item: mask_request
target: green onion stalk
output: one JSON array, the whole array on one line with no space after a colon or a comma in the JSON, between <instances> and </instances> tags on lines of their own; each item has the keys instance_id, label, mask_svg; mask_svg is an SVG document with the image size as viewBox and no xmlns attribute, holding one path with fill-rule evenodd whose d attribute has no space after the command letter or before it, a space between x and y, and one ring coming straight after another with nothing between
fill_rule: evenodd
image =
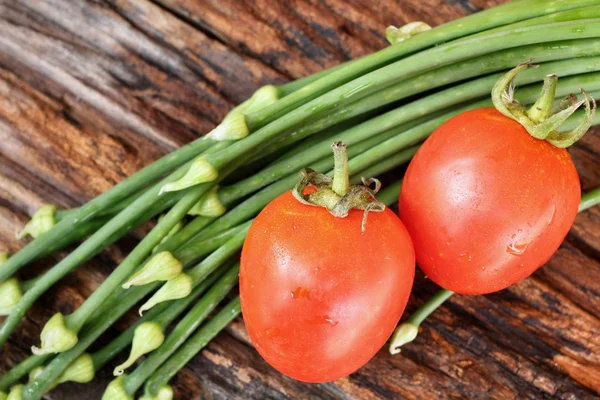
<instances>
[{"instance_id":1,"label":"green onion stalk","mask_svg":"<svg viewBox=\"0 0 600 400\"><path fill-rule=\"evenodd\" d=\"M37 277L21 282L16 278L11 278L0 284L0 315L10 316L17 312L22 313L26 312L35 299L23 300L24 295L33 289L39 290L40 285L45 285L45 281L47 272ZM47 249L48 254L43 255L49 255L55 251L69 244L78 238L82 237L104 225L108 221L101 219L97 220L95 219L85 224L79 225L73 229L70 235L57 239L55 243ZM137 220L133 221L131 226L135 227L172 205L170 200L165 202L156 202L142 215ZM18 322L17 317L9 317L1 330L7 329L5 335L9 335ZM10 295L3 293L3 287L8 283L12 284L15 288ZM128 231L122 230L119 235L125 234Z\"/></svg>"},{"instance_id":2,"label":"green onion stalk","mask_svg":"<svg viewBox=\"0 0 600 400\"><path fill-rule=\"evenodd\" d=\"M402 43L394 45L362 58L332 72L326 76L307 85L268 107L250 115L250 126L257 125L264 125L324 94L344 86L348 82L357 82L359 78L367 76L374 71L382 71L382 67L391 64L395 61L411 58L409 55L426 53L425 49L446 47L439 45L468 35L486 31L494 28L500 29L510 29L512 24L542 16L597 5L594 0L569 1L559 0L555 1L533 0L526 2L512 2L496 7L453 21L421 33ZM481 42L467 46L474 50L487 47L487 43ZM362 82L351 88L355 90L363 86ZM352 92L346 87L343 92Z\"/></svg>"},{"instance_id":3,"label":"green onion stalk","mask_svg":"<svg viewBox=\"0 0 600 400\"><path fill-rule=\"evenodd\" d=\"M157 283L134 288L138 290L130 295L113 303L110 314L104 314L91 335L81 337L74 347L58 355L45 367L43 372L31 383L25 386L23 393L24 399L37 399L47 391L65 369L84 352L87 347L119 317L142 298L158 288ZM243 235L237 235L192 270L192 274L197 274L197 281L203 279L217 268L225 259L241 249L247 228L246 228ZM34 361L26 362L26 365L16 376L25 372L26 367L33 365ZM405 155L404 162L408 161L414 152ZM222 258L216 263L212 261L218 257ZM293 186L292 182L285 190L289 190ZM280 194L278 190L275 195ZM374 165L377 160L373 160ZM225 253L227 257L222 256Z\"/></svg>"},{"instance_id":4,"label":"green onion stalk","mask_svg":"<svg viewBox=\"0 0 600 400\"><path fill-rule=\"evenodd\" d=\"M571 21L544 25L543 27L551 29L550 34L542 35L540 27L525 27L496 33L440 46L414 55L378 70L378 74L370 73L328 93L302 106L258 130L244 140L237 142L195 161L192 165L198 164L198 168L204 172L213 170L215 174L235 159L240 164L263 143L267 142L281 132L291 128L303 121L351 102L401 81L412 77L423 70L432 70L426 64L441 66L477 55L477 51L473 51L472 47L485 40L486 46L478 46L487 50L480 53L487 54L492 50L506 49L506 43L510 43L512 47L545 41L550 41L567 38L587 38L599 36L592 23L592 29L581 28L583 21ZM3 327L0 331L0 343L4 342L24 312L37 297L59 278L77 266L72 260L77 260L83 254L93 256L98 247L97 243L107 236L111 236L126 219L120 218L118 222L107 224L89 240L66 259L55 274L45 277L44 285L36 285L37 290L31 290L26 302ZM155 193L145 194L120 213L125 213L149 198ZM156 234L149 237L146 244L160 236L161 228L168 226L166 222L155 229ZM146 246L142 246L132 259L142 258ZM179 184L179 188L200 183L197 178L191 182ZM248 129L251 124L251 113L244 118ZM194 188L201 194L208 189L206 184L199 188ZM81 323L70 322L76 332ZM175 181L163 187L178 185ZM317 112L313 103L319 103ZM323 77L323 81L336 73ZM83 310L78 315L88 315ZM585 20L591 24L594 20ZM431 64L431 58L437 61ZM116 274L115 281L121 274ZM95 302L89 302L93 307ZM111 285L106 285L107 290Z\"/></svg>"},{"instance_id":5,"label":"green onion stalk","mask_svg":"<svg viewBox=\"0 0 600 400\"><path fill-rule=\"evenodd\" d=\"M392 355L400 353L401 347L413 341L418 335L418 331L421 324L424 321L447 300L454 295L454 292L446 289L441 289L437 292L414 312L402 323L397 327L392 336L390 342L389 351ZM596 205L600 204L600 188L596 188L588 192L582 196L578 212L582 212Z\"/></svg>"},{"instance_id":6,"label":"green onion stalk","mask_svg":"<svg viewBox=\"0 0 600 400\"><path fill-rule=\"evenodd\" d=\"M202 323L229 292L238 283L239 265L236 265L225 274L196 304L176 326L164 343L148 356L135 370L131 375L126 375L118 381L122 383L122 388L129 396L133 396L138 389L142 386L145 381L154 371L157 365L161 364L168 359L171 354L185 342ZM107 399L114 398L104 394Z\"/></svg>"},{"instance_id":7,"label":"green onion stalk","mask_svg":"<svg viewBox=\"0 0 600 400\"><path fill-rule=\"evenodd\" d=\"M233 157L222 163L219 171L204 161L213 153L221 151L231 146L232 139L240 139L248 134L243 115L240 110L249 111L275 100L276 87L265 87L255 93L261 101L239 106L237 111L228 114L221 125L214 129L205 140L210 141L216 140L216 144L208 147L202 155L185 164L134 201L46 274L28 291L14 308L0 330L0 345L5 342L20 320L36 299L60 278L96 254L109 243L113 241L122 229L131 230L129 224L153 204L171 196L170 192L175 192L186 189L186 193L108 278L79 309L66 318L58 313L50 319L42 331L42 348L31 348L38 355L49 352L54 353L66 350L74 346L77 341L77 333L88 319L123 280L128 277L143 260L184 217L187 213L214 184L213 182L224 177L244 160Z\"/></svg>"},{"instance_id":8,"label":"green onion stalk","mask_svg":"<svg viewBox=\"0 0 600 400\"><path fill-rule=\"evenodd\" d=\"M178 367L168 368L170 378L209 341L231 321L240 314L239 304L235 299L192 337L186 343L186 340L204 320L209 312L216 306L217 300L205 301L209 297L208 293L203 300L195 306L173 331L167 340L153 353L130 375L118 378L110 384L105 393L105 399L130 399L148 378L153 377L164 376L163 368L157 371L157 367L161 365L166 361L167 365L172 365L174 359L179 360ZM378 199L387 204L392 204L397 200L400 189L400 182L390 185L379 193ZM197 343L200 336L205 344L199 348L191 347L190 343ZM230 309L230 304L238 304L237 309L230 311L223 311ZM187 353L188 360L184 362L181 356L183 352ZM153 386L148 380L146 396ZM224 313L228 314L227 318L220 318ZM222 290L217 285L212 290ZM227 292L221 291L220 298ZM163 382L158 389L162 387L167 382ZM212 334L206 335L208 329ZM238 271L236 267L235 271L236 275ZM182 350L177 350L182 346Z\"/></svg>"},{"instance_id":9,"label":"green onion stalk","mask_svg":"<svg viewBox=\"0 0 600 400\"><path fill-rule=\"evenodd\" d=\"M113 296L109 306L91 322L91 328L84 328L80 340L83 343L90 343L121 316L138 302L160 286L158 283L148 285L139 287L135 287L127 291L121 296ZM0 378L0 391L5 390L33 369L43 364L52 357L51 353L46 355L35 355L31 356ZM220 248L235 234L242 228L230 230L229 237L223 235L219 238L201 242L190 241L182 245L181 248L193 247L195 252L196 257L213 252L218 248ZM205 265L211 263L218 265L224 261L223 256L219 257L208 258L202 263ZM167 304L159 305L158 311L150 310L148 317L152 318L152 313L159 313ZM233 248L229 254L232 254L237 250ZM196 293L200 289L196 288L192 293ZM173 254L178 255L177 250ZM91 335L95 335L91 340ZM200 291L206 290L206 287Z\"/></svg>"},{"instance_id":10,"label":"green onion stalk","mask_svg":"<svg viewBox=\"0 0 600 400\"><path fill-rule=\"evenodd\" d=\"M415 30L391 29L394 44L376 53L281 87L266 86L227 115L222 123L207 136L161 159L82 207L58 213L52 206L42 208L27 229L36 239L8 260L0 271L0 281L4 281L29 262L46 254L59 242L56 237L65 238L77 228L87 227L87 234L95 232L67 257L28 286L0 330L0 344L4 343L20 319L38 297L58 280L133 228L138 221L151 218L149 211L158 205L171 209L91 297L70 316L54 315L42 332L42 348L34 350L41 356L67 350L54 358L24 391L25 398L39 398L84 351L110 320L102 312L117 304L125 312L125 303L157 290L160 281L166 282L162 289L185 284L192 292L194 283L183 267L198 258L193 247L188 247L184 262L173 255L179 247L190 240L199 243L216 234L236 235L242 231L230 231L252 218L272 198L293 186L291 170L311 164L326 170L332 167L325 158L325 143L340 136L357 152L350 161L350 169L374 172L410 158L418 145L433 129L458 112L490 104L483 99L498 76L481 76L501 71L534 56L543 65L537 70L526 71L517 78L519 85L541 81L543 71L572 76L561 81L561 91L578 84L592 92L598 90L600 10L596 0L554 1L531 0L510 3L428 30L418 23ZM213 215L202 215L208 202L199 202L235 171L242 181L219 190L217 204L223 208ZM250 178L238 172L252 160L267 160L271 155L300 142L305 141ZM418 94L469 79L473 79L385 113L394 103ZM174 232L188 212L201 214L178 232ZM95 326L84 342L77 335L88 331L88 326ZM92 221L107 218L100 228L91 226ZM223 215L218 215L240 201L240 205ZM343 128L337 133L326 132L334 126ZM51 342L58 331L61 343ZM160 336L156 336L154 345L158 346ZM527 98L526 89L520 95Z\"/></svg>"},{"instance_id":11,"label":"green onion stalk","mask_svg":"<svg viewBox=\"0 0 600 400\"><path fill-rule=\"evenodd\" d=\"M454 115L453 113L452 115L448 115L444 117L445 119L441 119L438 121L433 122L435 123L428 123L428 127L429 131L433 130L434 128L446 119L453 115ZM389 147L388 148L388 143L384 142L382 146L379 147L387 151ZM292 181L284 190L286 190L293 185ZM455 113L460 112L460 110L456 110ZM401 147L396 147L393 149L398 149ZM364 155L363 155L362 159L365 159ZM381 157L381 155L379 155L379 160ZM428 134L425 134L424 138ZM377 160L377 157L373 158ZM355 164L358 162L354 161ZM280 190L278 193L282 192ZM523 91L520 93L523 94ZM363 150L361 149L359 148L359 150ZM351 164L352 166L352 162L351 160ZM402 141L399 142L402 143ZM411 156L407 157L410 158L410 157ZM358 165L360 165L360 164L356 164ZM483 104L478 104L481 105ZM476 106L478 105L473 105Z\"/></svg>"},{"instance_id":12,"label":"green onion stalk","mask_svg":"<svg viewBox=\"0 0 600 400\"><path fill-rule=\"evenodd\" d=\"M147 193L135 201L111 220L64 259L51 269L28 290L11 312L0 329L0 344L4 344L13 330L29 308L47 289L72 270L95 255L114 240L113 236L120 236L133 228L133 222L141 217L145 211L158 201L158 188ZM76 316L67 321L59 314L55 315L51 320L53 324L46 333L51 337L58 337L49 330L61 329L59 337L61 342L35 351L40 354L44 352L58 352L71 347L77 340L76 333L81 327L90 313L97 306L101 304L102 296L108 295L116 285L130 274L133 267L137 266L144 258L188 211L187 206L192 207L199 199L203 193L204 188L194 188L180 200L176 206L169 211L171 217L160 222L136 249L121 264L121 270L117 269L101 287L78 310ZM169 182L184 175L186 171L183 167L174 177L165 178L165 182Z\"/></svg>"}]
</instances>

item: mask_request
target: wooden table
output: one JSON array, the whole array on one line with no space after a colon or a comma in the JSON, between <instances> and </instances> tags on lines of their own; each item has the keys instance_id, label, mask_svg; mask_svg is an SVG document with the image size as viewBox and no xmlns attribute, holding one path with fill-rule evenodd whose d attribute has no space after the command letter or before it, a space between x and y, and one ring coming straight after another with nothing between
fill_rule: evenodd
<instances>
[{"instance_id":1,"label":"wooden table","mask_svg":"<svg viewBox=\"0 0 600 400\"><path fill-rule=\"evenodd\" d=\"M48 202L67 208L81 204L167 152L212 129L232 106L247 98L258 86L300 77L386 46L383 34L386 25L422 20L435 25L501 2L492 0L345 1L341 0L253 1L215 0L39 0L0 0L0 250L17 251L23 244L13 237L37 207ZM453 298L425 323L418 339L393 358L384 348L368 365L349 377L329 384L308 385L285 378L267 365L249 344L239 319L180 373L174 383L178 399L353 398L357 399L400 398L537 398L583 399L598 397L600 385L600 206L578 216L570 235L553 259L532 277L500 293L487 296ZM6 370L28 354L46 320L57 311L70 312L82 302L136 243L134 234L64 279L39 301L1 352L0 370ZM585 190L600 185L600 137L598 129L571 149ZM64 385L47 397L54 399L99 399L111 375L107 367L90 386ZM437 289L419 274L409 308L411 312ZM101 340L105 342L134 317L129 316ZM54 263L64 252L38 267Z\"/></svg>"}]
</instances>

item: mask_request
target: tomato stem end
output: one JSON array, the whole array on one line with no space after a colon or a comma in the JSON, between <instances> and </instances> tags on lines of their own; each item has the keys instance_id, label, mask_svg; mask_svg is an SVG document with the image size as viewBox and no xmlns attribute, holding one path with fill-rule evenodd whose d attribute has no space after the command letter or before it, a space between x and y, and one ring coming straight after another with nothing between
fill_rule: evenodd
<instances>
[{"instance_id":1,"label":"tomato stem end","mask_svg":"<svg viewBox=\"0 0 600 400\"><path fill-rule=\"evenodd\" d=\"M497 110L506 116L520 123L533 138L544 140L559 148L569 147L583 137L593 123L596 110L596 101L581 88L583 99L578 101L574 93L557 102L554 101L558 77L552 74L546 76L540 96L533 106L527 109L514 98L514 81L519 72L537 66L530 64L530 60L519 65L507 73L497 81L492 91L492 101ZM573 130L566 132L558 132L559 127L581 106L585 106L584 117L579 124Z\"/></svg>"},{"instance_id":2,"label":"tomato stem end","mask_svg":"<svg viewBox=\"0 0 600 400\"><path fill-rule=\"evenodd\" d=\"M350 186L349 182L348 163L346 145L341 142L335 142L332 146L334 154L334 178L307 168L300 171L301 178L292 191L292 193L297 200L306 205L324 207L335 217L343 218L347 216L352 208L364 211L361 229L365 231L368 212L381 212L385 210L385 205L376 200L375 196L381 187L381 183L375 178L366 179L362 178L362 184ZM305 189L309 186L314 186L317 190L312 193L305 193Z\"/></svg>"}]
</instances>

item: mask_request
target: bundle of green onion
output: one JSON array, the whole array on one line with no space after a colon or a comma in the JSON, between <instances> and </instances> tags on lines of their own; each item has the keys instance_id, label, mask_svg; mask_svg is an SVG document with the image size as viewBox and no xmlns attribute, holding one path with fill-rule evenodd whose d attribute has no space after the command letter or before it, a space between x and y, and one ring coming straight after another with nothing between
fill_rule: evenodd
<instances>
[{"instance_id":1,"label":"bundle of green onion","mask_svg":"<svg viewBox=\"0 0 600 400\"><path fill-rule=\"evenodd\" d=\"M170 399L173 395L168 381L212 338L241 312L237 296L213 313L237 283L239 253L252 219L270 200L295 186L298 170L307 166L322 172L331 171L330 143L339 139L348 145L352 178L379 175L409 161L420 144L436 127L462 111L491 105L490 91L503 72L532 57L540 68L525 70L517 78L521 103L533 103L545 76L552 73L562 76L557 95L562 97L583 87L593 96L600 92L600 6L597 0L519 0L431 29L419 22L399 29L388 27L389 48L285 85L262 87L248 100L231 111L213 132L167 155L76 210L58 210L50 205L39 209L20 235L35 238L20 251L0 261L0 312L8 316L0 329L0 344L4 344L33 303L56 282L140 224L161 215L156 225L100 286L78 309L69 315L55 314L43 327L40 343L30 356L0 378L0 399L38 399L62 381L89 382L97 371L130 346L130 358L113 370L116 378L106 389L105 399L133 399L140 388L145 387L144 399ZM21 282L16 275L23 266L78 241L82 243L64 259L36 279ZM92 354L85 352L97 338L130 309L142 302L139 321L102 349ZM399 188L398 182L383 189L378 198L387 205L396 202ZM166 338L164 330L183 315ZM29 382L21 386L20 381L28 375ZM137 358L148 356L134 368ZM561 128L573 128L575 120Z\"/></svg>"}]
</instances>

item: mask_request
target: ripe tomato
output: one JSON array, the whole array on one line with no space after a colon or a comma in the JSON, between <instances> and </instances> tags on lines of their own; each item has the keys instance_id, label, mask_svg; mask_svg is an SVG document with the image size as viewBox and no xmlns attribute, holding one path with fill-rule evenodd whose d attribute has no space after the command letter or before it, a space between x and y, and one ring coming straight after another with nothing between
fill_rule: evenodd
<instances>
[{"instance_id":1,"label":"ripe tomato","mask_svg":"<svg viewBox=\"0 0 600 400\"><path fill-rule=\"evenodd\" d=\"M412 286L415 269L414 252L410 238L400 219L387 208L382 212L369 214L365 232L361 233L362 211L353 209L345 219L331 216L326 209L300 204L289 191L272 201L255 219L244 244L241 261L240 288L243 317L251 339L264 359L282 373L299 380L310 382L324 382L344 377L364 365L385 343L393 331L406 305Z\"/></svg>"},{"instance_id":2,"label":"ripe tomato","mask_svg":"<svg viewBox=\"0 0 600 400\"><path fill-rule=\"evenodd\" d=\"M466 112L448 121L433 133L419 150L407 169L400 197L400 215L413 239L418 266L438 285L461 294L485 294L503 289L527 277L548 260L557 249L570 229L576 215L580 198L580 184L576 170L567 151L553 146L545 141L535 139L517 122L506 117L492 107Z\"/></svg>"}]
</instances>

